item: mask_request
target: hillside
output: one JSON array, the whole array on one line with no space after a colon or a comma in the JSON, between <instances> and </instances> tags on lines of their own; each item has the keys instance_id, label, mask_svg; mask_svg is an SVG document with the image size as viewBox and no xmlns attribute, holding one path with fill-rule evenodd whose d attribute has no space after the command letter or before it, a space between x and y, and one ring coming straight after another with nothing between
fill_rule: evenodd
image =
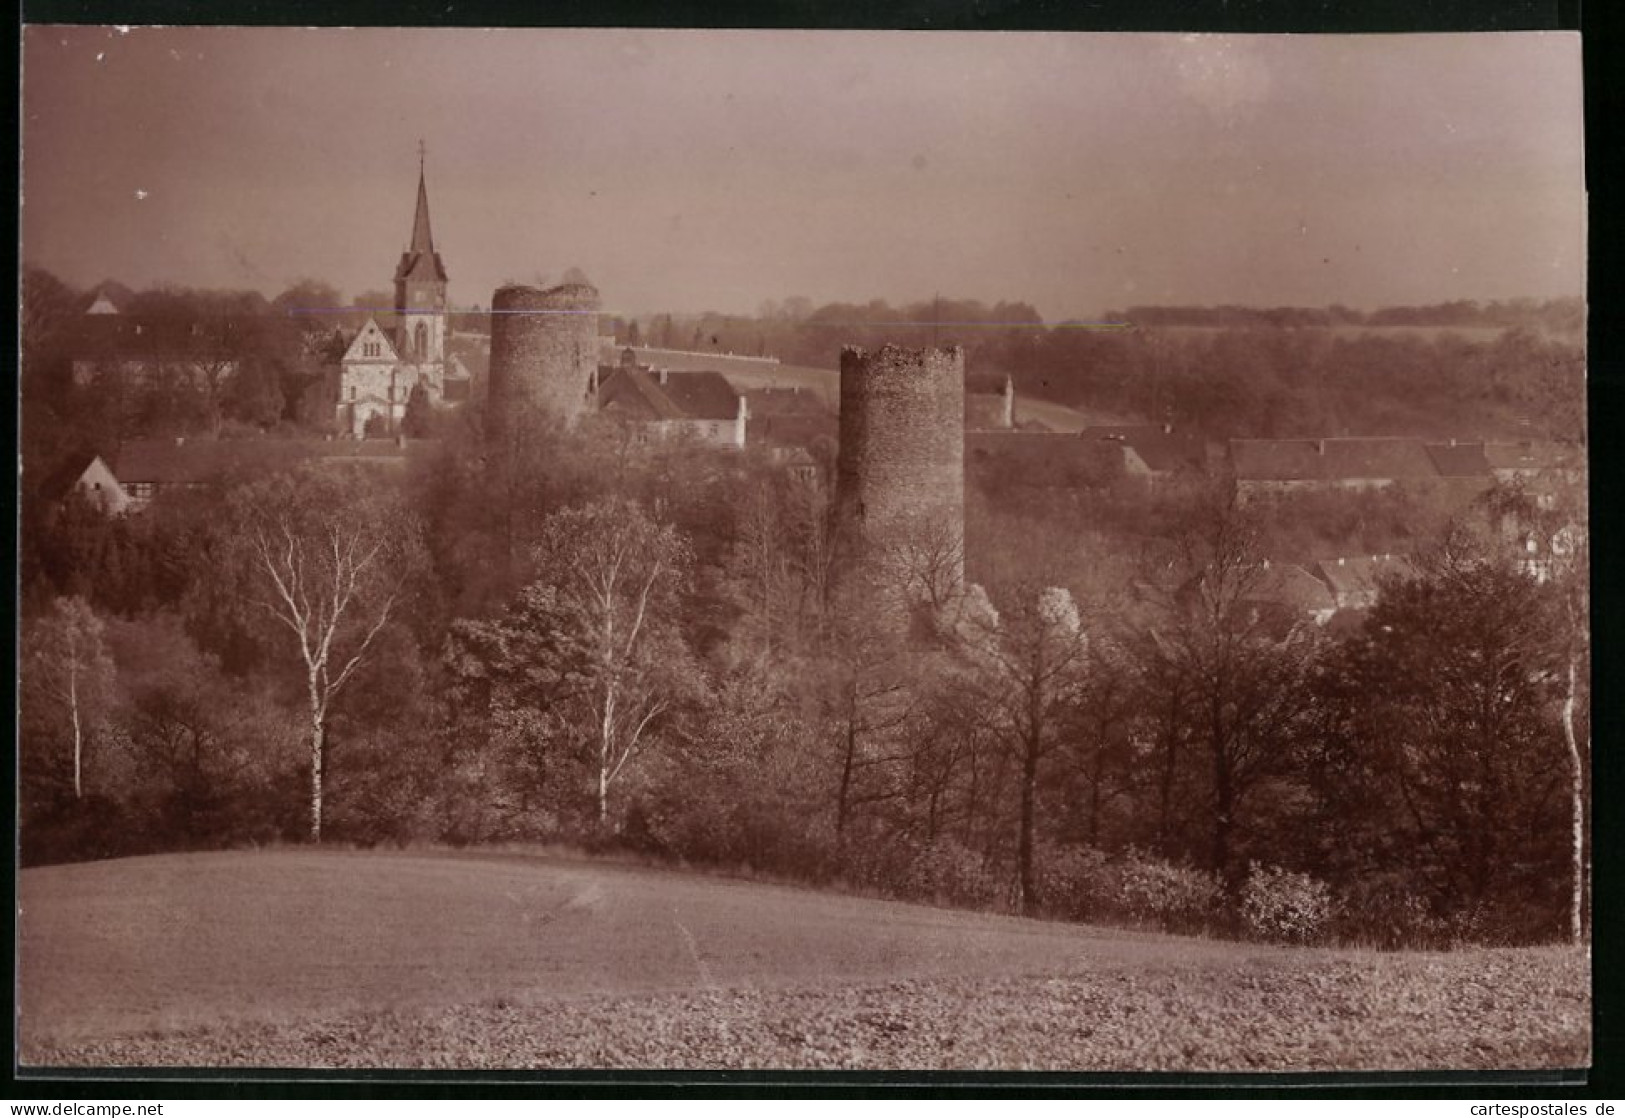
<instances>
[{"instance_id":1,"label":"hillside","mask_svg":"<svg viewBox=\"0 0 1625 1118\"><path fill-rule=\"evenodd\" d=\"M1588 1058L1585 957L1562 949L1397 955L1275 948L1031 921L594 863L491 853L401 854L286 851L179 855L25 870L20 877L20 1052L24 1065L544 1067L944 1067L1097 1069L1578 1066Z\"/></svg>"}]
</instances>

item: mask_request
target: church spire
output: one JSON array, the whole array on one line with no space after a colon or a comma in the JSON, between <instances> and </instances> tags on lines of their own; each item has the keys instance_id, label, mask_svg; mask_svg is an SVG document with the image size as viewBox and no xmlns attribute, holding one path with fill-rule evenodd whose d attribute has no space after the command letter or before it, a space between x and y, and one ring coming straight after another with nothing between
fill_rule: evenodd
<instances>
[{"instance_id":1,"label":"church spire","mask_svg":"<svg viewBox=\"0 0 1625 1118\"><path fill-rule=\"evenodd\" d=\"M447 278L443 264L434 247L431 229L424 166L424 144L419 140L420 172L411 244L402 255L396 274L397 285L408 279L444 283Z\"/></svg>"},{"instance_id":2,"label":"church spire","mask_svg":"<svg viewBox=\"0 0 1625 1118\"><path fill-rule=\"evenodd\" d=\"M428 203L424 170L424 144L419 140L420 170L416 208L410 252L432 254L434 250L431 235Z\"/></svg>"}]
</instances>

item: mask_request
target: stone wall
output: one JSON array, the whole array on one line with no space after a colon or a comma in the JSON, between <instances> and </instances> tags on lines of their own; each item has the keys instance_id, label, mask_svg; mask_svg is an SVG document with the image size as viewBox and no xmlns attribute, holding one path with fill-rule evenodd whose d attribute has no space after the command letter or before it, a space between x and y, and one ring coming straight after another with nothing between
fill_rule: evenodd
<instances>
[{"instance_id":1,"label":"stone wall","mask_svg":"<svg viewBox=\"0 0 1625 1118\"><path fill-rule=\"evenodd\" d=\"M964 518L964 354L959 347L917 350L888 345L873 353L851 346L842 351L840 377L840 433L837 466L836 511L839 529L851 559L874 569L881 559L910 549L940 552L945 546L962 553ZM959 579L963 574L962 554L954 562Z\"/></svg>"},{"instance_id":2,"label":"stone wall","mask_svg":"<svg viewBox=\"0 0 1625 1118\"><path fill-rule=\"evenodd\" d=\"M567 284L545 290L515 284L497 289L492 299L492 330L488 396L488 426L493 436L500 436L513 418L537 410L572 426L589 410L588 390L597 369L599 292L588 284Z\"/></svg>"}]
</instances>

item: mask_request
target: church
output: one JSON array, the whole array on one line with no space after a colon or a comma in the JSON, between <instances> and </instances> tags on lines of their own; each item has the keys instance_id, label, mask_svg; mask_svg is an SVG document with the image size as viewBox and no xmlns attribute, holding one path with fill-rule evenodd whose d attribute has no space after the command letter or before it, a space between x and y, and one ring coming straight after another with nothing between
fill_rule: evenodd
<instances>
[{"instance_id":1,"label":"church","mask_svg":"<svg viewBox=\"0 0 1625 1118\"><path fill-rule=\"evenodd\" d=\"M397 432L414 389L421 386L431 407L468 400L472 377L461 361L447 350L448 333L447 272L433 241L422 157L411 241L399 260L394 277L394 311L392 329L386 329L372 316L350 342L340 363L335 417L340 431L359 438L371 433L390 434Z\"/></svg>"}]
</instances>

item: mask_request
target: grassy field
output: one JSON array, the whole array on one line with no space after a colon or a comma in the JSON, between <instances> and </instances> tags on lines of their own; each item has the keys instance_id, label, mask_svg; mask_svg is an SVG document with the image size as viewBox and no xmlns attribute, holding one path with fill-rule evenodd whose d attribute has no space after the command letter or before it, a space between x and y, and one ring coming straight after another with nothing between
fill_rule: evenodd
<instances>
[{"instance_id":1,"label":"grassy field","mask_svg":"<svg viewBox=\"0 0 1625 1118\"><path fill-rule=\"evenodd\" d=\"M1399 955L1276 948L1039 922L597 863L501 854L415 854L288 851L181 855L25 870L20 877L20 1056L24 1065L478 1068L679 1067L1255 1070L1580 1067L1589 1061L1589 967L1584 953L1561 949Z\"/></svg>"}]
</instances>

